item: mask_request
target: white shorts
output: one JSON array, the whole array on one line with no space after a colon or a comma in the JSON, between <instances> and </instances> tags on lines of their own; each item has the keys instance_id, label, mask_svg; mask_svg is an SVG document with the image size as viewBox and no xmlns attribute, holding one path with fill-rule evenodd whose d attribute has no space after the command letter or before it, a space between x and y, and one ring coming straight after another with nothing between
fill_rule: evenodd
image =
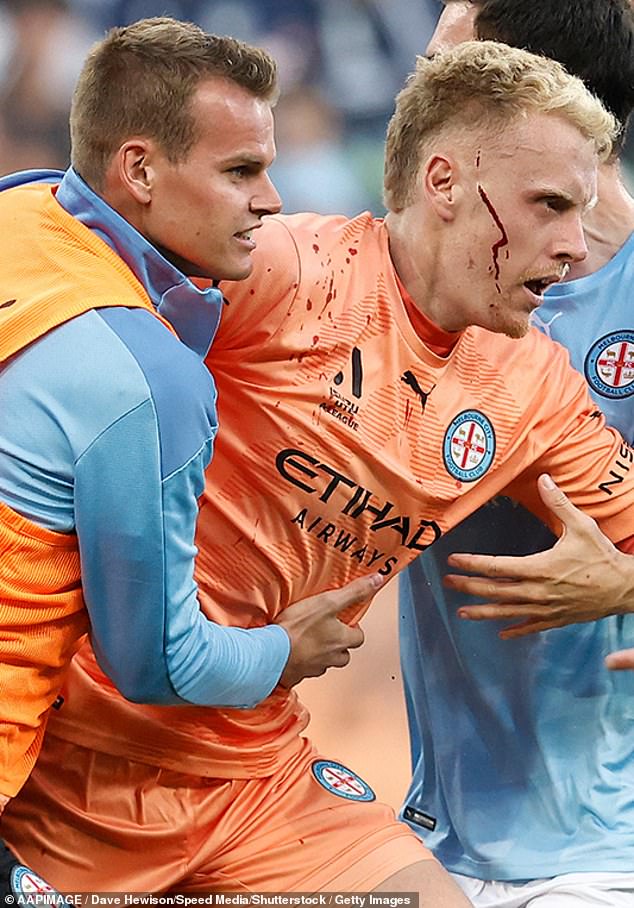
<instances>
[{"instance_id":1,"label":"white shorts","mask_svg":"<svg viewBox=\"0 0 634 908\"><path fill-rule=\"evenodd\" d=\"M493 881L484 881L454 873L452 875L476 908L634 908L634 873L584 873L561 874L555 877L520 883Z\"/></svg>"}]
</instances>

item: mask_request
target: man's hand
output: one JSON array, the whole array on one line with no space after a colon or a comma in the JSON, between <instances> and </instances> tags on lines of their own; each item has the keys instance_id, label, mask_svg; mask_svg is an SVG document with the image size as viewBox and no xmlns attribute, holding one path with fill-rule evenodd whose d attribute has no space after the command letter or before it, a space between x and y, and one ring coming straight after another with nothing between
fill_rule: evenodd
<instances>
[{"instance_id":1,"label":"man's hand","mask_svg":"<svg viewBox=\"0 0 634 908\"><path fill-rule=\"evenodd\" d=\"M634 557L619 552L603 534L594 520L577 509L546 474L538 480L540 494L544 503L563 525L563 534L553 548L537 554L522 557L452 554L448 560L451 566L479 576L446 575L445 583L448 587L489 600L484 604L459 608L458 616L475 620L498 619L522 619L500 632L500 637L507 639L574 623L595 620L609 615L634 611Z\"/></svg>"},{"instance_id":2,"label":"man's hand","mask_svg":"<svg viewBox=\"0 0 634 908\"><path fill-rule=\"evenodd\" d=\"M359 625L349 626L339 620L340 613L349 607L368 602L386 581L381 575L374 574L356 580L338 590L326 591L289 606L280 614L275 623L283 627L290 637L291 647L290 656L279 681L283 687L291 688L304 678L320 676L330 667L343 667L350 662L350 650L361 646L365 636Z\"/></svg>"}]
</instances>

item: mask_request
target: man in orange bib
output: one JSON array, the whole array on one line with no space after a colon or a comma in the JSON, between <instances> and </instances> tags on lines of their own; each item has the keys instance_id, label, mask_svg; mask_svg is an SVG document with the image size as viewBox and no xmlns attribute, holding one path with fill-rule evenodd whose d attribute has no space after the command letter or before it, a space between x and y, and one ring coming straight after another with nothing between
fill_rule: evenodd
<instances>
[{"instance_id":1,"label":"man in orange bib","mask_svg":"<svg viewBox=\"0 0 634 908\"><path fill-rule=\"evenodd\" d=\"M3 285L0 312L0 807L21 788L37 757L48 715L73 652L89 627L100 664L127 698L153 703L241 706L257 704L280 682L287 684L347 661L349 647L359 645L363 634L336 621L336 609L373 592L372 578L334 595L324 615L321 600L299 606L274 625L247 631L213 624L200 610L194 577L194 533L200 495L217 427L214 383L203 361L221 316L222 296L216 288L198 289L186 275L241 279L250 272L254 233L264 215L279 210L279 198L266 173L274 154L272 108L276 95L276 65L266 53L237 41L209 35L193 25L158 18L111 32L90 54L75 94L71 123L74 166L64 175L39 173L12 175L0 183L0 257ZM0 859L0 893L15 894L36 886L35 875L8 856Z\"/></svg>"}]
</instances>

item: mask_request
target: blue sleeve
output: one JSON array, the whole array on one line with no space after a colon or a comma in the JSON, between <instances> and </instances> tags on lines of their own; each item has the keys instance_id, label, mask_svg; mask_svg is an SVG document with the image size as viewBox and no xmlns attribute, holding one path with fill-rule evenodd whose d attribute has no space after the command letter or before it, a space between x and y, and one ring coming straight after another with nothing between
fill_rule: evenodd
<instances>
[{"instance_id":1,"label":"blue sleeve","mask_svg":"<svg viewBox=\"0 0 634 908\"><path fill-rule=\"evenodd\" d=\"M262 700L275 687L288 656L287 635L276 625L249 631L219 626L206 619L200 610L193 573L195 553L194 538L198 497L201 493L211 445L211 438L182 466L164 481L161 477L156 414L152 401L146 401L111 426L76 463L75 509L86 604L90 615L93 646L101 666L128 700L166 704L184 702L204 705L251 706Z\"/></svg>"},{"instance_id":2,"label":"blue sleeve","mask_svg":"<svg viewBox=\"0 0 634 908\"><path fill-rule=\"evenodd\" d=\"M277 682L289 655L288 635L279 625L249 630L222 627L207 620L200 610L193 573L197 508L216 428L213 383L201 360L172 336L158 321L142 310L115 309L89 313L60 327L22 353L0 377L6 399L15 402L5 433L4 458L0 455L0 494L7 503L30 518L62 531L76 528L80 549L84 595L91 622L93 646L102 667L125 696L138 702L249 707L265 699ZM61 477L58 486L50 482L52 474Z\"/></svg>"}]
</instances>

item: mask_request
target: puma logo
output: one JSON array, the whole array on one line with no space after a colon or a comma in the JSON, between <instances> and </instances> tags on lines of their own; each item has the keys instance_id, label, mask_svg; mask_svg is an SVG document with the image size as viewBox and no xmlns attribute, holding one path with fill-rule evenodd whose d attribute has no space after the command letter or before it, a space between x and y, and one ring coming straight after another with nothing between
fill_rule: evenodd
<instances>
[{"instance_id":1,"label":"puma logo","mask_svg":"<svg viewBox=\"0 0 634 908\"><path fill-rule=\"evenodd\" d=\"M428 398L436 387L436 383L426 392L422 389L414 373L409 370L406 370L401 377L401 381L408 385L420 399L421 403L422 411L424 414Z\"/></svg>"},{"instance_id":2,"label":"puma logo","mask_svg":"<svg viewBox=\"0 0 634 908\"><path fill-rule=\"evenodd\" d=\"M551 326L556 319L563 315L562 311L557 312L551 317L549 321L544 321L536 311L532 311L530 319L532 324L541 329L546 336L550 339L552 339L551 330Z\"/></svg>"}]
</instances>

